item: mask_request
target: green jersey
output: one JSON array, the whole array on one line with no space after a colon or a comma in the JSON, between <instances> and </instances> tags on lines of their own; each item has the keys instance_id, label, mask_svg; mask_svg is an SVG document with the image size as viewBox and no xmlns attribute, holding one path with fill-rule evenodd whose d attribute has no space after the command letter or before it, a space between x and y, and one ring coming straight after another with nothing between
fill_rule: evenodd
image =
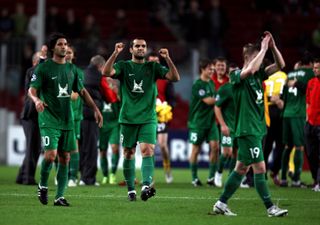
<instances>
[{"instance_id":1,"label":"green jersey","mask_svg":"<svg viewBox=\"0 0 320 225\"><path fill-rule=\"evenodd\" d=\"M157 123L157 119L155 109L157 93L156 79L165 79L165 75L168 73L168 69L156 62L152 62L136 63L130 60L126 61L120 61L113 65L116 72L114 77L120 80L120 85L121 109L120 111L119 122L125 124L134 124Z\"/></svg>"},{"instance_id":2,"label":"green jersey","mask_svg":"<svg viewBox=\"0 0 320 225\"><path fill-rule=\"evenodd\" d=\"M45 62L37 66L33 75L32 76L30 86L37 89L40 99L49 106L45 107L44 111L38 114L39 127L46 127L64 130L70 130L74 129L74 118L72 109L70 96L72 91L79 93L83 88L83 84L81 78L81 76L75 65L69 63L61 64L55 63L51 58Z\"/></svg>"},{"instance_id":3,"label":"green jersey","mask_svg":"<svg viewBox=\"0 0 320 225\"><path fill-rule=\"evenodd\" d=\"M82 100L79 95L79 97L75 100L72 100L72 107L74 115L74 120L77 121L82 120L83 118L83 104ZM76 66L77 72L81 80L85 79L84 78L84 75L82 70Z\"/></svg>"},{"instance_id":4,"label":"green jersey","mask_svg":"<svg viewBox=\"0 0 320 225\"><path fill-rule=\"evenodd\" d=\"M244 79L240 79L241 70L237 70L233 71L230 75L231 84L234 85L232 89L235 106L235 135L236 137L252 135L257 136L261 136L265 135L266 131L266 125L264 113L264 103L262 82L267 78L265 71L261 68L260 70Z\"/></svg>"},{"instance_id":5,"label":"green jersey","mask_svg":"<svg viewBox=\"0 0 320 225\"><path fill-rule=\"evenodd\" d=\"M119 124L118 122L120 110L121 103L120 102L110 103L106 103L104 102L102 111L103 119L103 125L101 129L109 129L114 127L118 125Z\"/></svg>"},{"instance_id":6,"label":"green jersey","mask_svg":"<svg viewBox=\"0 0 320 225\"><path fill-rule=\"evenodd\" d=\"M192 87L192 91L189 111L188 126L189 128L198 129L204 129L211 128L214 123L215 123L215 119L213 107L212 105L209 105L204 102L203 99L209 97L215 97L216 92L215 91L215 86L212 80L211 79L207 82L200 79L199 79L194 82L194 83Z\"/></svg>"},{"instance_id":7,"label":"green jersey","mask_svg":"<svg viewBox=\"0 0 320 225\"><path fill-rule=\"evenodd\" d=\"M284 117L306 117L306 93L296 87L286 87L285 92L285 102ZM299 82L303 82L306 86L308 82L313 76L314 78L314 74L311 68L302 68L298 69L288 73L288 80L298 79L296 80Z\"/></svg>"},{"instance_id":8,"label":"green jersey","mask_svg":"<svg viewBox=\"0 0 320 225\"><path fill-rule=\"evenodd\" d=\"M216 101L215 105L221 108L223 118L231 133L235 132L234 131L235 119L234 112L235 114L235 106L233 98L232 89L233 87L231 83L227 83L223 85L219 88L219 89L216 96Z\"/></svg>"}]
</instances>

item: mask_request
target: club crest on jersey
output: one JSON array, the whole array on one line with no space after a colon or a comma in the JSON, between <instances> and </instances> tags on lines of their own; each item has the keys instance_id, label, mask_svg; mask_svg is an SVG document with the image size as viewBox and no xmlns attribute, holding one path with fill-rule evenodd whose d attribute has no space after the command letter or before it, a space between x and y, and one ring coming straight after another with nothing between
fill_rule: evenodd
<instances>
[{"instance_id":1,"label":"club crest on jersey","mask_svg":"<svg viewBox=\"0 0 320 225\"><path fill-rule=\"evenodd\" d=\"M134 79L133 83L134 81L134 85L132 91L132 92L139 93L144 93L144 91L142 87L143 83L143 81L142 79L140 83L137 83Z\"/></svg>"},{"instance_id":2,"label":"club crest on jersey","mask_svg":"<svg viewBox=\"0 0 320 225\"><path fill-rule=\"evenodd\" d=\"M31 81L35 81L37 78L36 74L33 74L31 78Z\"/></svg>"},{"instance_id":3,"label":"club crest on jersey","mask_svg":"<svg viewBox=\"0 0 320 225\"><path fill-rule=\"evenodd\" d=\"M104 103L103 110L101 111L106 112L112 112L112 110L111 103L106 104L108 103Z\"/></svg>"},{"instance_id":4,"label":"club crest on jersey","mask_svg":"<svg viewBox=\"0 0 320 225\"><path fill-rule=\"evenodd\" d=\"M263 94L261 90L256 90L257 97L256 100L256 104L259 104L263 103Z\"/></svg>"},{"instance_id":5,"label":"club crest on jersey","mask_svg":"<svg viewBox=\"0 0 320 225\"><path fill-rule=\"evenodd\" d=\"M198 93L199 93L200 96L204 96L206 92L205 91L204 89L200 89Z\"/></svg>"},{"instance_id":6,"label":"club crest on jersey","mask_svg":"<svg viewBox=\"0 0 320 225\"><path fill-rule=\"evenodd\" d=\"M57 97L60 98L70 97L70 95L68 93L68 85L67 83L65 87L61 87L60 83L59 85L59 93Z\"/></svg>"}]
</instances>

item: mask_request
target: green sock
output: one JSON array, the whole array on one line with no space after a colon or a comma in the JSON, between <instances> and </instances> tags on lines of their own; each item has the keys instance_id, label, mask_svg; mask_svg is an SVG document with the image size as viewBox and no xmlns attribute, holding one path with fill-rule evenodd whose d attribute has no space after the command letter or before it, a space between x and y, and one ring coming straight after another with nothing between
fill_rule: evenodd
<instances>
[{"instance_id":1,"label":"green sock","mask_svg":"<svg viewBox=\"0 0 320 225\"><path fill-rule=\"evenodd\" d=\"M230 199L232 195L233 195L240 185L241 182L243 178L243 175L241 175L235 171L233 171L230 175L227 180L222 194L220 197L220 201L224 203L227 203L228 199Z\"/></svg>"},{"instance_id":2,"label":"green sock","mask_svg":"<svg viewBox=\"0 0 320 225\"><path fill-rule=\"evenodd\" d=\"M232 157L233 158L230 158L229 168L230 172L230 175L233 170L234 170L236 163L237 159Z\"/></svg>"},{"instance_id":3,"label":"green sock","mask_svg":"<svg viewBox=\"0 0 320 225\"><path fill-rule=\"evenodd\" d=\"M285 148L282 154L281 171L281 178L282 180L286 180L287 178L288 165L290 157L290 153L291 151L287 148Z\"/></svg>"},{"instance_id":4,"label":"green sock","mask_svg":"<svg viewBox=\"0 0 320 225\"><path fill-rule=\"evenodd\" d=\"M143 185L148 185L148 187L151 183L154 175L154 163L153 156L149 156L147 157L143 157L142 160L142 164L141 169Z\"/></svg>"},{"instance_id":5,"label":"green sock","mask_svg":"<svg viewBox=\"0 0 320 225\"><path fill-rule=\"evenodd\" d=\"M123 172L125 179L127 185L128 191L132 191L135 190L135 159L125 159L124 157L123 164Z\"/></svg>"},{"instance_id":6,"label":"green sock","mask_svg":"<svg viewBox=\"0 0 320 225\"><path fill-rule=\"evenodd\" d=\"M41 164L40 181L40 186L48 187L48 180L49 176L52 166L52 162L46 161L46 159L43 159L42 163Z\"/></svg>"},{"instance_id":7,"label":"green sock","mask_svg":"<svg viewBox=\"0 0 320 225\"><path fill-rule=\"evenodd\" d=\"M192 181L193 181L198 178L197 174L198 164L196 163L190 163L191 174L192 176Z\"/></svg>"},{"instance_id":8,"label":"green sock","mask_svg":"<svg viewBox=\"0 0 320 225\"><path fill-rule=\"evenodd\" d=\"M118 165L119 159L119 152L115 154L113 152L112 155L111 161L112 163L111 171L114 175L116 173Z\"/></svg>"},{"instance_id":9,"label":"green sock","mask_svg":"<svg viewBox=\"0 0 320 225\"><path fill-rule=\"evenodd\" d=\"M217 163L215 162L210 162L209 165L209 173L208 177L209 179L214 177L215 175L215 174L217 167Z\"/></svg>"},{"instance_id":10,"label":"green sock","mask_svg":"<svg viewBox=\"0 0 320 225\"><path fill-rule=\"evenodd\" d=\"M218 168L218 172L221 173L223 172L223 169L225 165L225 163L227 159L227 157L225 157L222 153L219 158Z\"/></svg>"},{"instance_id":11,"label":"green sock","mask_svg":"<svg viewBox=\"0 0 320 225\"><path fill-rule=\"evenodd\" d=\"M100 166L104 177L108 177L108 172L109 174L108 169L108 161L106 157L100 157Z\"/></svg>"},{"instance_id":12,"label":"green sock","mask_svg":"<svg viewBox=\"0 0 320 225\"><path fill-rule=\"evenodd\" d=\"M69 171L69 179L76 180L77 178L77 174L79 170L79 152L74 152L70 154Z\"/></svg>"},{"instance_id":13,"label":"green sock","mask_svg":"<svg viewBox=\"0 0 320 225\"><path fill-rule=\"evenodd\" d=\"M260 197L263 201L264 204L267 209L271 207L273 204L271 200L271 196L268 188L264 173L260 174L254 174L254 184L257 191Z\"/></svg>"},{"instance_id":14,"label":"green sock","mask_svg":"<svg viewBox=\"0 0 320 225\"><path fill-rule=\"evenodd\" d=\"M68 167L67 165L63 165L60 163L58 163L57 181L58 181L56 197L55 199L58 199L59 197L63 197L66 187L68 179Z\"/></svg>"},{"instance_id":15,"label":"green sock","mask_svg":"<svg viewBox=\"0 0 320 225\"><path fill-rule=\"evenodd\" d=\"M300 175L302 171L303 161L303 151L296 149L294 157L294 169L295 167L294 171L293 180L295 181L299 181L300 179Z\"/></svg>"}]
</instances>

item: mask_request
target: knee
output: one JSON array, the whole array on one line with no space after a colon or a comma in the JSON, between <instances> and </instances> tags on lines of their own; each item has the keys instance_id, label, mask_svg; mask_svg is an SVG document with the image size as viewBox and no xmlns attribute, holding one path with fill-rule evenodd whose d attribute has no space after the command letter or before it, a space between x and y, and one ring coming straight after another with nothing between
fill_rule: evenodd
<instances>
[{"instance_id":1,"label":"knee","mask_svg":"<svg viewBox=\"0 0 320 225\"><path fill-rule=\"evenodd\" d=\"M154 147L153 149L152 145L147 144L142 147L141 148L141 152L142 156L153 156L154 152Z\"/></svg>"},{"instance_id":2,"label":"knee","mask_svg":"<svg viewBox=\"0 0 320 225\"><path fill-rule=\"evenodd\" d=\"M124 149L123 154L124 154L124 158L126 159L130 159L134 158L135 150L136 149Z\"/></svg>"},{"instance_id":3,"label":"knee","mask_svg":"<svg viewBox=\"0 0 320 225\"><path fill-rule=\"evenodd\" d=\"M70 159L70 153L64 153L60 155L59 156L59 162L64 165L67 165L69 163Z\"/></svg>"}]
</instances>

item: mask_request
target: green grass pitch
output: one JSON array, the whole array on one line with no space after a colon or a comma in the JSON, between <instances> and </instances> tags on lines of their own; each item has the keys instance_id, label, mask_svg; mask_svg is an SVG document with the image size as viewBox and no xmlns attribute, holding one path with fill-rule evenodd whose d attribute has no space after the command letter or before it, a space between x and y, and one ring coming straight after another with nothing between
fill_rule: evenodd
<instances>
[{"instance_id":1,"label":"green grass pitch","mask_svg":"<svg viewBox=\"0 0 320 225\"><path fill-rule=\"evenodd\" d=\"M70 202L71 207L54 207L53 202L56 188L53 183L53 170L51 173L49 189L49 203L46 207L38 201L37 196L36 186L15 185L15 179L18 169L17 167L0 166L0 224L7 225L78 225L155 225L231 225L235 224L244 225L320 225L320 192L314 192L309 189L285 188L275 187L269 179L269 185L273 201L280 206L289 210L289 216L281 218L271 218L267 217L266 211L254 188L238 190L229 202L229 207L239 216L233 217L227 217L219 215L210 215L214 203L222 192L220 188L206 186L195 188L190 183L190 171L186 169L173 169L174 183L166 185L161 168L155 171L156 188L157 192L156 196L143 203L138 197L136 202L128 202L126 188L113 185L102 185L98 187L88 186L84 187L68 188L65 194L66 199ZM207 170L200 170L199 173L201 181L206 182ZM310 172L304 172L303 180L311 184ZM117 173L118 180L122 180L122 170ZM101 181L101 171L98 171L98 180ZM140 194L140 187L137 187L137 198ZM136 171L137 176L140 180L140 171ZM37 174L37 181L39 176L39 168ZM226 180L226 172L223 179Z\"/></svg>"}]
</instances>

